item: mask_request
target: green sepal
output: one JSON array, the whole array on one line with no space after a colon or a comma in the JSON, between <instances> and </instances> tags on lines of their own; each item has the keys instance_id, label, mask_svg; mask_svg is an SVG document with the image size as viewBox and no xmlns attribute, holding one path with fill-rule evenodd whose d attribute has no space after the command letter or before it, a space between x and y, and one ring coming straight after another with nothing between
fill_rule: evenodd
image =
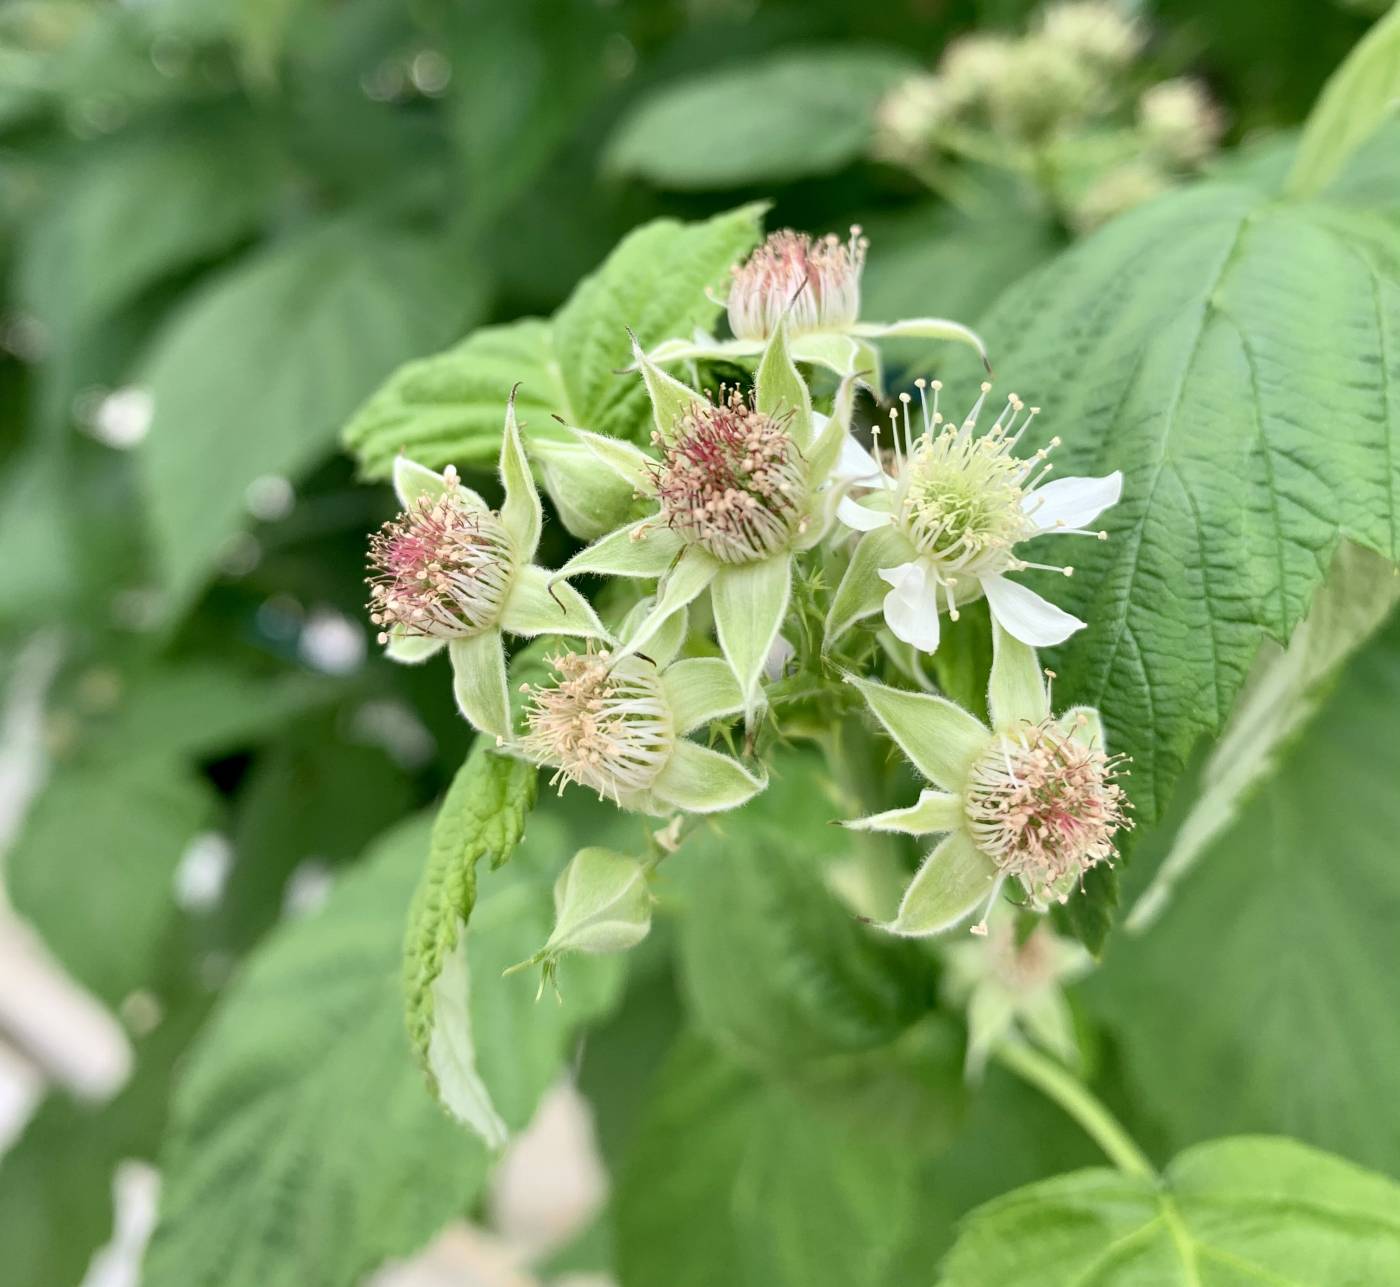
<instances>
[{"instance_id":1,"label":"green sepal","mask_svg":"<svg viewBox=\"0 0 1400 1287\"><path fill-rule=\"evenodd\" d=\"M842 822L849 829L891 832L913 835L926 835L951 831L960 825L964 819L961 796L932 790L924 790L914 805Z\"/></svg>"},{"instance_id":2,"label":"green sepal","mask_svg":"<svg viewBox=\"0 0 1400 1287\"><path fill-rule=\"evenodd\" d=\"M695 404L705 402L703 395L666 373L642 351L634 335L632 340L634 357L643 377L652 406L654 425L662 440L668 442L672 439L677 423L691 411Z\"/></svg>"},{"instance_id":3,"label":"green sepal","mask_svg":"<svg viewBox=\"0 0 1400 1287\"><path fill-rule=\"evenodd\" d=\"M729 664L722 658L709 657L684 659L669 665L660 677L678 736L682 735L714 720L733 715L744 708L744 695Z\"/></svg>"},{"instance_id":4,"label":"green sepal","mask_svg":"<svg viewBox=\"0 0 1400 1287\"><path fill-rule=\"evenodd\" d=\"M992 727L998 731L1010 730L1022 723L1039 724L1050 715L1049 697L1044 676L1035 649L1015 638L1005 631L993 615L992 620L993 660L989 679L987 701Z\"/></svg>"},{"instance_id":5,"label":"green sepal","mask_svg":"<svg viewBox=\"0 0 1400 1287\"><path fill-rule=\"evenodd\" d=\"M527 637L545 634L557 634L588 638L608 638L608 633L585 598L567 582L553 580L553 574L530 563L518 570L501 614L501 627L510 633Z\"/></svg>"},{"instance_id":6,"label":"green sepal","mask_svg":"<svg viewBox=\"0 0 1400 1287\"><path fill-rule=\"evenodd\" d=\"M766 777L756 777L731 757L687 740L680 740L667 764L651 787L651 794L661 805L693 813L709 813L729 810L742 805L766 787Z\"/></svg>"},{"instance_id":7,"label":"green sepal","mask_svg":"<svg viewBox=\"0 0 1400 1287\"><path fill-rule=\"evenodd\" d=\"M533 560L539 542L542 526L542 505L521 441L515 410L515 393L513 389L507 406L499 466L504 495L500 513L501 522L512 539L516 556L522 564Z\"/></svg>"},{"instance_id":8,"label":"green sepal","mask_svg":"<svg viewBox=\"0 0 1400 1287\"><path fill-rule=\"evenodd\" d=\"M509 736L509 705L502 638L499 629L489 629L473 637L449 641L449 653L453 670L453 691L459 711L478 731L501 739Z\"/></svg>"},{"instance_id":9,"label":"green sepal","mask_svg":"<svg viewBox=\"0 0 1400 1287\"><path fill-rule=\"evenodd\" d=\"M791 556L784 552L757 563L723 566L714 578L711 596L719 644L734 673L743 695L746 710L752 713L757 703L758 690L765 663L786 615L791 592Z\"/></svg>"},{"instance_id":10,"label":"green sepal","mask_svg":"<svg viewBox=\"0 0 1400 1287\"><path fill-rule=\"evenodd\" d=\"M799 449L805 452L812 441L812 409L810 393L793 361L788 347L786 322L780 320L764 349L755 377L755 406L757 411L776 419L788 418L789 432Z\"/></svg>"},{"instance_id":11,"label":"green sepal","mask_svg":"<svg viewBox=\"0 0 1400 1287\"><path fill-rule=\"evenodd\" d=\"M575 555L553 576L556 581L583 573L649 579L662 577L686 548L680 536L654 515L637 521L602 538Z\"/></svg>"},{"instance_id":12,"label":"green sepal","mask_svg":"<svg viewBox=\"0 0 1400 1287\"><path fill-rule=\"evenodd\" d=\"M565 528L580 541L594 541L637 519L643 510L633 486L609 470L600 469L596 455L580 442L542 439L531 442L529 449L543 483Z\"/></svg>"},{"instance_id":13,"label":"green sepal","mask_svg":"<svg viewBox=\"0 0 1400 1287\"><path fill-rule=\"evenodd\" d=\"M960 707L942 697L896 689L848 675L846 679L857 687L884 728L927 779L936 785L955 792L961 792L974 763L990 746L994 737L983 725Z\"/></svg>"},{"instance_id":14,"label":"green sepal","mask_svg":"<svg viewBox=\"0 0 1400 1287\"><path fill-rule=\"evenodd\" d=\"M926 858L906 890L895 918L882 928L904 937L924 937L946 931L965 919L981 906L989 903L1002 878L1000 872L990 858L977 849L965 831L958 830L949 834Z\"/></svg>"},{"instance_id":15,"label":"green sepal","mask_svg":"<svg viewBox=\"0 0 1400 1287\"><path fill-rule=\"evenodd\" d=\"M880 612L890 587L878 577L879 568L897 566L912 560L918 553L903 532L891 526L873 530L861 536L856 543L851 559L832 599L825 623L824 646L828 651L857 622Z\"/></svg>"}]
</instances>

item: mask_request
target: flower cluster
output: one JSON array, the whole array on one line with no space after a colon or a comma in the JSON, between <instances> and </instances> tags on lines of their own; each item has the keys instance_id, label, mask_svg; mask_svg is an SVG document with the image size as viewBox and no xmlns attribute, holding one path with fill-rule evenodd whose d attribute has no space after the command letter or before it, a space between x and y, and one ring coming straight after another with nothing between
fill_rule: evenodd
<instances>
[{"instance_id":1,"label":"flower cluster","mask_svg":"<svg viewBox=\"0 0 1400 1287\"><path fill-rule=\"evenodd\" d=\"M543 514L512 403L501 434L501 507L493 510L449 468L439 475L401 459L394 475L403 511L370 539L370 615L391 658L416 662L447 649L460 712L504 752L541 766L559 791L575 784L630 812L666 819L652 861L585 849L561 878L557 932L532 960L552 972L562 951L622 950L650 927L649 866L680 843L679 818L738 808L766 787L765 750L775 742L808 737L830 747L829 726L867 711L931 784L914 804L844 821L856 830L938 836L883 928L902 937L938 934L968 920L979 935L998 922L1003 889L1034 914L1072 897L1130 824L1123 757L1108 754L1098 712L1081 706L1056 714L1035 648L1061 643L1085 624L1013 577L1033 569L1070 575L1070 566L1023 558L1028 541L1065 534L1107 540L1098 516L1119 500L1123 476L1051 477L1058 439L1040 434L1039 410L1012 392L988 424L989 383L961 418L946 418L942 382L918 380L868 435L858 434L860 399L881 396L873 340L888 335L935 335L982 345L967 328L931 319L875 325L859 320L860 274L868 246L857 228L847 240L777 232L734 269L728 302L732 340L633 345L633 372L650 400L650 426L630 441L570 425L571 441L539 462L563 512L598 515L602 531L554 572L535 566ZM951 646L940 623L985 598L992 645L986 724L932 688L918 657ZM715 387L681 380L667 368L680 359L752 364L752 379ZM630 520L608 526L596 496L626 491ZM511 696L504 640L512 636L550 640L519 655ZM833 368L842 376L819 406L803 367ZM1072 37L1105 61L1123 54L1088 26ZM597 610L576 587L598 576L612 581ZM975 986L1007 990L1020 976L1002 969ZM1045 28L1064 40L1076 21L1064 12ZM929 692L888 682L912 677ZM1038 998L1026 1014L1048 1015Z\"/></svg>"},{"instance_id":2,"label":"flower cluster","mask_svg":"<svg viewBox=\"0 0 1400 1287\"><path fill-rule=\"evenodd\" d=\"M921 175L937 188L946 182L946 163L960 158L1016 170L1031 179L1069 223L1086 230L1164 190L1208 160L1224 130L1224 116L1198 82L1181 78L1154 83L1140 92L1141 77L1133 67L1145 43L1143 26L1107 0L1071 0L1049 7L1023 35L974 34L949 44L935 72L916 75L893 88L877 109L873 148L877 157Z\"/></svg>"}]
</instances>

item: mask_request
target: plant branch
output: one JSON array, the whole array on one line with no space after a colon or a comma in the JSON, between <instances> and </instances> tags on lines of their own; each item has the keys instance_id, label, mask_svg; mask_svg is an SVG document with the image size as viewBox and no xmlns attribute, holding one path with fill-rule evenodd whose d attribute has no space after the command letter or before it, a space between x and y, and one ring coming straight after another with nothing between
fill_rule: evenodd
<instances>
[{"instance_id":1,"label":"plant branch","mask_svg":"<svg viewBox=\"0 0 1400 1287\"><path fill-rule=\"evenodd\" d=\"M994 1057L1006 1067L1054 1101L1091 1137L1115 1166L1125 1174L1155 1180L1157 1176L1155 1169L1137 1144L1098 1098L1078 1079L1057 1062L1021 1041L1003 1041L994 1049Z\"/></svg>"}]
</instances>

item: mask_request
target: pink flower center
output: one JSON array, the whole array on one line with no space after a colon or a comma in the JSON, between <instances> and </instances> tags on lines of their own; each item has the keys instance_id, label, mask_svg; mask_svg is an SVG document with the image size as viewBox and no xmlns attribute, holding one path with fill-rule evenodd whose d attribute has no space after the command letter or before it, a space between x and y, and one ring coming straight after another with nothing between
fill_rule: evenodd
<instances>
[{"instance_id":1,"label":"pink flower center","mask_svg":"<svg viewBox=\"0 0 1400 1287\"><path fill-rule=\"evenodd\" d=\"M853 227L848 242L842 243L833 233L819 239L787 230L774 233L736 270L727 303L730 326L736 337L765 341L785 317L791 333L851 326L859 316L860 280L868 244L859 227Z\"/></svg>"},{"instance_id":2,"label":"pink flower center","mask_svg":"<svg viewBox=\"0 0 1400 1287\"><path fill-rule=\"evenodd\" d=\"M1016 735L1003 735L996 746L973 767L964 802L973 841L1006 873L1020 878L1034 899L1053 897L1063 901L1073 884L1092 866L1113 860L1116 831L1132 826L1126 815L1128 801L1116 780L1123 757L1107 757L1101 749L1081 743L1050 721L1026 726Z\"/></svg>"},{"instance_id":3,"label":"pink flower center","mask_svg":"<svg viewBox=\"0 0 1400 1287\"><path fill-rule=\"evenodd\" d=\"M392 628L407 636L445 638L473 636L495 624L514 575L511 541L496 515L470 507L457 489L455 470L444 471L448 487L438 499L422 497L370 539L369 618L381 628L380 643L387 642Z\"/></svg>"},{"instance_id":4,"label":"pink flower center","mask_svg":"<svg viewBox=\"0 0 1400 1287\"><path fill-rule=\"evenodd\" d=\"M725 563L742 563L763 559L784 547L800 521L806 486L800 456L784 422L754 410L736 390L725 396L722 390L720 403L700 402L680 421L669 444L656 434L654 441L664 449L663 461L654 473L662 512L669 526Z\"/></svg>"}]
</instances>

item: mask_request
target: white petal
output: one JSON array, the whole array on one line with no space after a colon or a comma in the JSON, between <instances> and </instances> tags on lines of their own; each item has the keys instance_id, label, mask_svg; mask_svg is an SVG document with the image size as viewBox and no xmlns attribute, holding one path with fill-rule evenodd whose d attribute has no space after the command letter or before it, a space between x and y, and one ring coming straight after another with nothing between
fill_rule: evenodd
<instances>
[{"instance_id":1,"label":"white petal","mask_svg":"<svg viewBox=\"0 0 1400 1287\"><path fill-rule=\"evenodd\" d=\"M885 597L883 607L885 620L897 638L925 652L931 653L937 650L940 633L937 588L920 562L910 562L896 567L878 569L878 575L893 588Z\"/></svg>"},{"instance_id":2,"label":"white petal","mask_svg":"<svg viewBox=\"0 0 1400 1287\"><path fill-rule=\"evenodd\" d=\"M843 497L838 504L836 513L839 520L847 526L857 531L864 532L887 526L893 521L891 513L872 510L847 497Z\"/></svg>"},{"instance_id":3,"label":"white petal","mask_svg":"<svg viewBox=\"0 0 1400 1287\"><path fill-rule=\"evenodd\" d=\"M1033 648L1059 644L1085 625L1083 621L1063 611L1033 591L1002 576L981 577L981 584L993 616L1010 635Z\"/></svg>"},{"instance_id":4,"label":"white petal","mask_svg":"<svg viewBox=\"0 0 1400 1287\"><path fill-rule=\"evenodd\" d=\"M1081 529L1092 523L1102 511L1117 503L1121 496L1123 478L1120 470L1103 477L1065 477L1054 480L1036 489L1023 499L1022 508L1040 533L1061 528Z\"/></svg>"},{"instance_id":5,"label":"white petal","mask_svg":"<svg viewBox=\"0 0 1400 1287\"><path fill-rule=\"evenodd\" d=\"M883 471L873 455L862 446L849 432L842 439L837 462L833 474L835 481L880 482ZM820 436L823 425L816 428L816 436Z\"/></svg>"}]
</instances>

